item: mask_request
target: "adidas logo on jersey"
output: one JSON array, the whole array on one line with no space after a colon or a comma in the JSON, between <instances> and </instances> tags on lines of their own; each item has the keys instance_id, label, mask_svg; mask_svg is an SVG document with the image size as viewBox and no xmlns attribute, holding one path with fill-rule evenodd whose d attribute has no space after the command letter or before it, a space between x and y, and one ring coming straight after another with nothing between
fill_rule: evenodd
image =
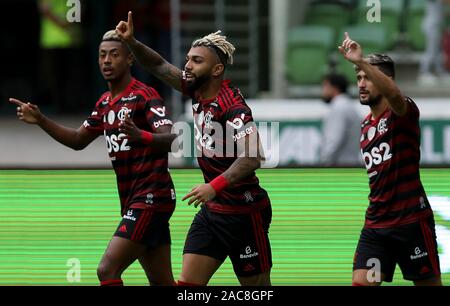
<instances>
[{"instance_id":1,"label":"adidas logo on jersey","mask_svg":"<svg viewBox=\"0 0 450 306\"><path fill-rule=\"evenodd\" d=\"M255 268L253 265L249 264L248 264L244 266L243 270L246 272L250 272L256 269Z\"/></svg>"},{"instance_id":2,"label":"adidas logo on jersey","mask_svg":"<svg viewBox=\"0 0 450 306\"><path fill-rule=\"evenodd\" d=\"M426 274L430 272L431 270L429 267L425 266L420 270L420 274Z\"/></svg>"}]
</instances>

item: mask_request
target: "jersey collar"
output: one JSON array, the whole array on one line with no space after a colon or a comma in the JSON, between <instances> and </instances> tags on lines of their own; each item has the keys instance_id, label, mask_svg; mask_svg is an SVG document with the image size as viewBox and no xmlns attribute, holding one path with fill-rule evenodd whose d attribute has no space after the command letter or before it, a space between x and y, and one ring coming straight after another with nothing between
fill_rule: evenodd
<instances>
[{"instance_id":1,"label":"jersey collar","mask_svg":"<svg viewBox=\"0 0 450 306\"><path fill-rule=\"evenodd\" d=\"M109 99L109 105L112 106L124 97L129 95L132 91L133 84L134 86L136 82L137 81L133 78L131 78L131 80L127 87L122 91L120 95L119 95L113 100L111 96L111 92L110 91L108 95Z\"/></svg>"}]
</instances>

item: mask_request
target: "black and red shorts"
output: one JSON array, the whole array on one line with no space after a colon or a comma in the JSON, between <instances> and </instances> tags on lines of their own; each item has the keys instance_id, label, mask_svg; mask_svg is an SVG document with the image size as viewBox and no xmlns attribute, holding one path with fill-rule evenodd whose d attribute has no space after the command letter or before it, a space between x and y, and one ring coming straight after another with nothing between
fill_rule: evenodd
<instances>
[{"instance_id":1,"label":"black and red shorts","mask_svg":"<svg viewBox=\"0 0 450 306\"><path fill-rule=\"evenodd\" d=\"M171 217L173 212L162 212L151 208L147 209L135 208L129 208L125 213L114 235L114 236L124 238L145 245L150 249L163 245L171 244L171 239L169 227L169 220Z\"/></svg>"},{"instance_id":2,"label":"black and red shorts","mask_svg":"<svg viewBox=\"0 0 450 306\"><path fill-rule=\"evenodd\" d=\"M260 210L256 210L250 213L244 214L223 214L210 211L205 204L195 217L188 233L183 253L186 254L195 254L208 256L216 259L222 262L229 256L233 266L235 273L238 277L247 277L256 275L270 271L272 264L272 256L268 233L272 217L272 211L270 205Z\"/></svg>"},{"instance_id":3,"label":"black and red shorts","mask_svg":"<svg viewBox=\"0 0 450 306\"><path fill-rule=\"evenodd\" d=\"M434 217L432 216L421 219L417 222L392 228L364 228L361 233L354 259L353 270L370 270L375 267L374 260L379 264L380 272L385 276L384 281L388 282L392 282L393 277L396 266L398 264L403 274L404 279L414 281L425 280L441 275L435 229Z\"/></svg>"}]
</instances>

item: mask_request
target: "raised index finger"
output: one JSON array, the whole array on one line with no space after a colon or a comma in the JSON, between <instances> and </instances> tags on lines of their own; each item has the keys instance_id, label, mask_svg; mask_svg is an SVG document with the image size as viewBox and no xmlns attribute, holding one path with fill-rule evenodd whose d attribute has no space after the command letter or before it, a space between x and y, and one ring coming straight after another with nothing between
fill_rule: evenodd
<instances>
[{"instance_id":1,"label":"raised index finger","mask_svg":"<svg viewBox=\"0 0 450 306\"><path fill-rule=\"evenodd\" d=\"M346 32L344 33L345 39L350 39L348 32Z\"/></svg>"},{"instance_id":2,"label":"raised index finger","mask_svg":"<svg viewBox=\"0 0 450 306\"><path fill-rule=\"evenodd\" d=\"M9 98L9 101L12 103L16 104L18 106L22 106L26 104L26 103L23 102L17 99L13 98Z\"/></svg>"},{"instance_id":3,"label":"raised index finger","mask_svg":"<svg viewBox=\"0 0 450 306\"><path fill-rule=\"evenodd\" d=\"M132 11L129 11L128 14L128 18L127 22L130 27L131 25L132 27L133 23Z\"/></svg>"}]
</instances>

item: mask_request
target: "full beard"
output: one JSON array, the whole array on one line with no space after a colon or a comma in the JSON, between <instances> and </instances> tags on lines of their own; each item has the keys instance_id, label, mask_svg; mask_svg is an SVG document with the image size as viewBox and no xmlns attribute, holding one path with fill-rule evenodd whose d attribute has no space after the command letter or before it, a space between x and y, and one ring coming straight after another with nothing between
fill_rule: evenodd
<instances>
[{"instance_id":1,"label":"full beard","mask_svg":"<svg viewBox=\"0 0 450 306\"><path fill-rule=\"evenodd\" d=\"M187 85L187 89L192 92L196 91L199 89L206 83L211 79L211 76L205 75L201 75L203 76L196 77L194 81L192 82L188 82Z\"/></svg>"},{"instance_id":2,"label":"full beard","mask_svg":"<svg viewBox=\"0 0 450 306\"><path fill-rule=\"evenodd\" d=\"M379 95L375 97L369 96L369 98L365 100L360 100L360 102L362 105L369 106L374 106L380 103L382 99L382 95Z\"/></svg>"}]
</instances>

